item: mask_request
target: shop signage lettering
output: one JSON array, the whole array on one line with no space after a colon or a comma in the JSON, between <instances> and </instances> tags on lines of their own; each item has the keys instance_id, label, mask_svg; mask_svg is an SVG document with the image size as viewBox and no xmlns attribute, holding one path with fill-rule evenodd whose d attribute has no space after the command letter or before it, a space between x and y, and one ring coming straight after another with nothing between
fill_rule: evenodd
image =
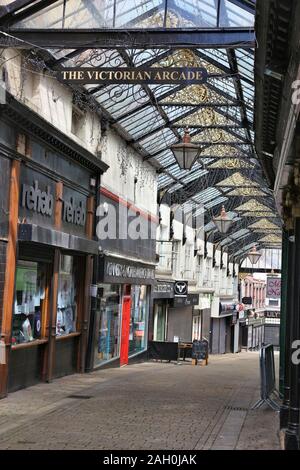
<instances>
[{"instance_id":1,"label":"shop signage lettering","mask_svg":"<svg viewBox=\"0 0 300 470\"><path fill-rule=\"evenodd\" d=\"M26 208L35 212L40 213L51 217L53 212L54 199L52 194L50 194L50 188L48 185L46 191L42 191L39 188L39 184L36 179L33 186L25 184L22 185L22 207Z\"/></svg>"},{"instance_id":2,"label":"shop signage lettering","mask_svg":"<svg viewBox=\"0 0 300 470\"><path fill-rule=\"evenodd\" d=\"M84 226L86 221L86 210L83 206L83 204L81 200L78 205L76 203L72 196L69 201L64 200L63 219L65 222L70 223L77 225Z\"/></svg>"},{"instance_id":3,"label":"shop signage lettering","mask_svg":"<svg viewBox=\"0 0 300 470\"><path fill-rule=\"evenodd\" d=\"M265 317L268 318L280 318L280 311L265 311Z\"/></svg>"},{"instance_id":4,"label":"shop signage lettering","mask_svg":"<svg viewBox=\"0 0 300 470\"><path fill-rule=\"evenodd\" d=\"M174 288L172 284L159 283L154 286L154 293L173 293Z\"/></svg>"},{"instance_id":5,"label":"shop signage lettering","mask_svg":"<svg viewBox=\"0 0 300 470\"><path fill-rule=\"evenodd\" d=\"M126 265L119 263L111 262L107 262L106 269L106 275L113 277L129 278L150 279L155 279L155 273L154 269L134 266L130 265Z\"/></svg>"},{"instance_id":6,"label":"shop signage lettering","mask_svg":"<svg viewBox=\"0 0 300 470\"><path fill-rule=\"evenodd\" d=\"M34 180L33 185L25 184L22 185L22 192L21 205L25 208L43 215L51 217L53 213L54 205L54 197L50 190L50 186L47 186L45 191L40 189L38 180ZM76 225L85 226L86 220L86 210L83 201L76 202L72 195L68 200L63 200L63 208L62 219L66 222Z\"/></svg>"},{"instance_id":7,"label":"shop signage lettering","mask_svg":"<svg viewBox=\"0 0 300 470\"><path fill-rule=\"evenodd\" d=\"M58 72L60 79L66 82L93 83L97 84L101 83L105 84L140 83L150 83L154 84L165 83L195 83L204 83L207 79L207 69L200 67L190 67L186 68L178 67L161 68L155 67L145 69L139 68L93 68L89 67L75 68L68 68Z\"/></svg>"},{"instance_id":8,"label":"shop signage lettering","mask_svg":"<svg viewBox=\"0 0 300 470\"><path fill-rule=\"evenodd\" d=\"M268 277L267 280L267 286L266 293L266 297L275 298L280 298L281 294L281 278L275 277L274 278Z\"/></svg>"}]
</instances>

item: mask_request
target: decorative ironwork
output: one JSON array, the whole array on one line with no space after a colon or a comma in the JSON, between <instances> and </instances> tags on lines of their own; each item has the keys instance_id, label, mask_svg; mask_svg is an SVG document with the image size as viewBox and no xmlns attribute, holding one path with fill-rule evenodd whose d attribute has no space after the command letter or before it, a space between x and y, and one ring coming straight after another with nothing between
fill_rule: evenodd
<instances>
[{"instance_id":1,"label":"decorative ironwork","mask_svg":"<svg viewBox=\"0 0 300 470\"><path fill-rule=\"evenodd\" d=\"M258 212L272 212L270 208L254 199L252 199L234 209L235 211L244 212L251 212L249 213Z\"/></svg>"},{"instance_id":2,"label":"decorative ironwork","mask_svg":"<svg viewBox=\"0 0 300 470\"><path fill-rule=\"evenodd\" d=\"M239 139L231 134L229 134L226 130L222 129L214 128L209 128L202 131L198 134L193 136L193 142L199 143L204 142L218 143L219 142L225 143L230 142L230 143L234 142L239 143L244 143Z\"/></svg>"},{"instance_id":3,"label":"decorative ironwork","mask_svg":"<svg viewBox=\"0 0 300 470\"><path fill-rule=\"evenodd\" d=\"M282 238L279 236L275 234L269 234L264 237L258 240L261 243L279 244L283 243L282 242Z\"/></svg>"},{"instance_id":4,"label":"decorative ironwork","mask_svg":"<svg viewBox=\"0 0 300 470\"><path fill-rule=\"evenodd\" d=\"M277 216L276 214L271 212L266 212L254 211L252 212L248 212L240 214L240 217L247 217L264 218L277 218Z\"/></svg>"},{"instance_id":5,"label":"decorative ironwork","mask_svg":"<svg viewBox=\"0 0 300 470\"><path fill-rule=\"evenodd\" d=\"M214 126L220 126L224 125L229 126L236 127L237 123L232 119L228 118L228 117L221 114L212 108L203 108L188 116L182 119L177 121L177 126L182 127L187 126L191 128L195 127Z\"/></svg>"},{"instance_id":6,"label":"decorative ironwork","mask_svg":"<svg viewBox=\"0 0 300 470\"><path fill-rule=\"evenodd\" d=\"M223 158L214 162L207 166L207 168L214 169L230 169L234 170L239 169L249 169L254 168L254 165L244 160L237 158ZM265 195L261 191L250 188L241 188L243 189L238 189L226 194L233 196L250 196ZM244 189L246 191L246 195Z\"/></svg>"},{"instance_id":7,"label":"decorative ironwork","mask_svg":"<svg viewBox=\"0 0 300 470\"><path fill-rule=\"evenodd\" d=\"M229 145L212 145L212 146L202 149L199 154L201 158L204 157L234 157L238 158L239 157L244 157L244 159L246 155L241 152L240 149ZM196 140L192 139L193 142L196 142Z\"/></svg>"},{"instance_id":8,"label":"decorative ironwork","mask_svg":"<svg viewBox=\"0 0 300 470\"><path fill-rule=\"evenodd\" d=\"M214 74L221 75L226 73L222 69L212 64L208 61L203 59L198 55L189 49L180 49L177 50L167 57L160 60L157 63L153 64L153 67L204 67L209 74Z\"/></svg>"},{"instance_id":9,"label":"decorative ironwork","mask_svg":"<svg viewBox=\"0 0 300 470\"><path fill-rule=\"evenodd\" d=\"M257 187L260 185L259 184L252 180L246 177L240 173L236 172L227 178L217 184L217 186L226 187Z\"/></svg>"},{"instance_id":10,"label":"decorative ironwork","mask_svg":"<svg viewBox=\"0 0 300 470\"><path fill-rule=\"evenodd\" d=\"M227 193L226 194L227 196L234 197L238 196L242 197L265 196L265 193L260 190L261 189L246 187L241 187Z\"/></svg>"},{"instance_id":11,"label":"decorative ironwork","mask_svg":"<svg viewBox=\"0 0 300 470\"><path fill-rule=\"evenodd\" d=\"M258 229L271 230L269 229L275 230L280 229L280 227L266 219L262 219L248 226L249 229Z\"/></svg>"}]
</instances>

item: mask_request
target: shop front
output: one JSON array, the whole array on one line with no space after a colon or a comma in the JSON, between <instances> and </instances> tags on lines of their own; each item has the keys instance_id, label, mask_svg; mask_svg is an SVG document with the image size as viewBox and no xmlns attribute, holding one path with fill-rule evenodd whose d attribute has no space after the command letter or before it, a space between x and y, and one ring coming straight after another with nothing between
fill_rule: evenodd
<instances>
[{"instance_id":1,"label":"shop front","mask_svg":"<svg viewBox=\"0 0 300 470\"><path fill-rule=\"evenodd\" d=\"M153 313L154 311L153 320L154 323L153 328L153 341L159 341L163 342L166 341L167 337L168 311L172 301L174 298L174 282L170 282L161 280L157 280L154 286L153 291Z\"/></svg>"},{"instance_id":2,"label":"shop front","mask_svg":"<svg viewBox=\"0 0 300 470\"><path fill-rule=\"evenodd\" d=\"M33 384L76 372L84 372L90 304L89 288L93 267L93 258L98 252L98 242L94 240L95 188L90 181L98 179L107 166L83 149L80 154L80 148L58 132L56 137L50 134L43 119L26 110L26 118L20 119L24 128L10 127L10 120L19 117L16 108L13 112L8 112L7 121L2 124L1 149L7 151L11 160L9 200L10 215L6 251L7 272L5 273L1 333L6 345L6 362L1 367L1 395ZM18 111L22 111L23 105L14 103ZM31 135L25 134L30 127Z\"/></svg>"},{"instance_id":3,"label":"shop front","mask_svg":"<svg viewBox=\"0 0 300 470\"><path fill-rule=\"evenodd\" d=\"M193 317L194 307L198 305L199 299L199 294L191 294L191 293L184 296L175 296L172 305L169 309L167 328L167 341L178 342L192 342L193 338Z\"/></svg>"},{"instance_id":4,"label":"shop front","mask_svg":"<svg viewBox=\"0 0 300 470\"><path fill-rule=\"evenodd\" d=\"M236 331L237 317L236 304L232 301L215 298L212 305L211 326L210 342L211 346L211 354L220 354L236 352L235 348L236 338L238 338L238 332Z\"/></svg>"},{"instance_id":5,"label":"shop front","mask_svg":"<svg viewBox=\"0 0 300 470\"><path fill-rule=\"evenodd\" d=\"M205 339L209 340L210 332L211 301L210 298L211 294L200 294L199 297L198 304L194 306L193 317L193 331L192 335L193 339L200 340Z\"/></svg>"},{"instance_id":6,"label":"shop front","mask_svg":"<svg viewBox=\"0 0 300 470\"><path fill-rule=\"evenodd\" d=\"M99 260L98 282L96 288L97 295L96 304L90 331L90 348L87 369L91 370L107 364L116 365L126 365L131 359L147 350L148 342L148 327L151 298L151 287L154 283L155 275L154 265L136 262L110 256L103 256Z\"/></svg>"}]
</instances>

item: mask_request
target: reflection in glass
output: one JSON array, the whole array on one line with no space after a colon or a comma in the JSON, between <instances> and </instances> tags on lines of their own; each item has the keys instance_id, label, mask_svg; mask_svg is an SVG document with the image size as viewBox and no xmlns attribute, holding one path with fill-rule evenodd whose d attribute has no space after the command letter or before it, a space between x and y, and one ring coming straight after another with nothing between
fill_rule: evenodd
<instances>
[{"instance_id":1,"label":"reflection in glass","mask_svg":"<svg viewBox=\"0 0 300 470\"><path fill-rule=\"evenodd\" d=\"M74 261L74 257L67 255L61 255L60 264L58 288L57 312L56 327L56 335L60 336L76 332L77 309L76 298L75 278Z\"/></svg>"},{"instance_id":2,"label":"reflection in glass","mask_svg":"<svg viewBox=\"0 0 300 470\"><path fill-rule=\"evenodd\" d=\"M45 299L46 267L43 263L19 260L17 264L16 276L15 299L12 332L12 345L34 341L41 338L41 331L43 307L43 303Z\"/></svg>"},{"instance_id":3,"label":"reflection in glass","mask_svg":"<svg viewBox=\"0 0 300 470\"><path fill-rule=\"evenodd\" d=\"M103 362L104 362L119 356L120 338L120 321L122 304L121 303L121 285L107 285L103 284L98 286L101 290L101 296L99 309L97 310L96 317L96 340L94 360L94 365L96 366Z\"/></svg>"},{"instance_id":4,"label":"reflection in glass","mask_svg":"<svg viewBox=\"0 0 300 470\"><path fill-rule=\"evenodd\" d=\"M165 341L166 335L166 308L165 304L156 304L155 306L154 323L154 341Z\"/></svg>"},{"instance_id":5,"label":"reflection in glass","mask_svg":"<svg viewBox=\"0 0 300 470\"><path fill-rule=\"evenodd\" d=\"M147 323L149 306L147 292L147 286L131 285L131 315L130 319L129 342L129 356L137 352L144 350L146 346L146 325Z\"/></svg>"}]
</instances>

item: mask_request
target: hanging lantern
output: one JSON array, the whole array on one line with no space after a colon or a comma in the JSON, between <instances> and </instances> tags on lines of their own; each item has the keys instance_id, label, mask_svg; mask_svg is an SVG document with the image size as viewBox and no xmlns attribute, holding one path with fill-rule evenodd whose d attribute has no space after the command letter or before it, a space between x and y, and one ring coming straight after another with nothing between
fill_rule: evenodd
<instances>
[{"instance_id":1,"label":"hanging lantern","mask_svg":"<svg viewBox=\"0 0 300 470\"><path fill-rule=\"evenodd\" d=\"M215 217L212 219L217 228L219 232L223 234L227 233L233 222L233 220L228 218L224 205L223 204L220 215L221 216Z\"/></svg>"},{"instance_id":2,"label":"hanging lantern","mask_svg":"<svg viewBox=\"0 0 300 470\"><path fill-rule=\"evenodd\" d=\"M190 170L194 163L197 157L199 150L198 146L191 143L191 137L188 128L185 128L184 134L182 142L178 144L171 146L171 149L175 157L177 162L181 169Z\"/></svg>"},{"instance_id":3,"label":"hanging lantern","mask_svg":"<svg viewBox=\"0 0 300 470\"><path fill-rule=\"evenodd\" d=\"M247 253L247 256L251 264L256 264L260 258L262 254L258 252L257 251L256 247L255 245L251 251Z\"/></svg>"}]
</instances>

